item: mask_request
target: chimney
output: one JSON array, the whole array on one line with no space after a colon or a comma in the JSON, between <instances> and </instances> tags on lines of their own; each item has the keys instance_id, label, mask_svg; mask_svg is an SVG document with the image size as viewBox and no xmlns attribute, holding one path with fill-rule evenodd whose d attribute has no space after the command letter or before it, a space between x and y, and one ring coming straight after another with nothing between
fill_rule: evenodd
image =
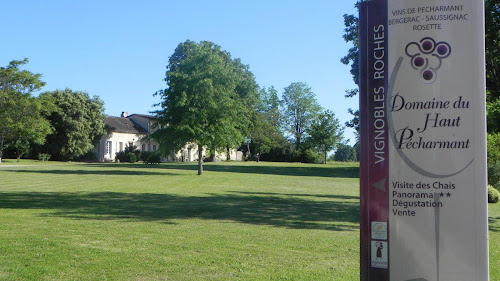
<instances>
[{"instance_id":1,"label":"chimney","mask_svg":"<svg viewBox=\"0 0 500 281\"><path fill-rule=\"evenodd\" d=\"M128 112L122 112L121 115L121 117L125 117L125 118L129 116Z\"/></svg>"}]
</instances>

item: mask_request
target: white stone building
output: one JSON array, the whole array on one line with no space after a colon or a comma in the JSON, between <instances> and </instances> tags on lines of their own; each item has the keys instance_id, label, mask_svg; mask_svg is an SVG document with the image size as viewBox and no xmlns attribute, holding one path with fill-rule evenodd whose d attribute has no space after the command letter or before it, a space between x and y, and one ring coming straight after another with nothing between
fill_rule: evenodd
<instances>
[{"instance_id":1,"label":"white stone building","mask_svg":"<svg viewBox=\"0 0 500 281\"><path fill-rule=\"evenodd\" d=\"M112 162L116 161L115 157L117 152L123 151L129 144L133 144L141 151L159 151L159 142L145 138L157 129L154 125L157 118L151 115L135 114L128 115L128 113L123 112L120 117L106 116L104 120L109 133L102 137L95 150L98 160L102 162ZM185 144L187 145L176 153L162 157L162 161L181 161L185 162L198 160L198 146L194 144ZM231 160L242 160L242 153L234 149L230 151ZM222 160L226 160L226 153L216 153L217 157ZM206 148L203 151L203 157L206 157Z\"/></svg>"}]
</instances>

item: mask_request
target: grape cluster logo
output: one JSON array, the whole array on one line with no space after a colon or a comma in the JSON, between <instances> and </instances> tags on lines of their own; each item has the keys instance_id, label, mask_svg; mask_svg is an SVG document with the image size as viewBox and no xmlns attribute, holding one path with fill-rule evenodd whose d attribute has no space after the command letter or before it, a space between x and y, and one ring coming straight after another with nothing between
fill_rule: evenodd
<instances>
[{"instance_id":1,"label":"grape cluster logo","mask_svg":"<svg viewBox=\"0 0 500 281\"><path fill-rule=\"evenodd\" d=\"M431 84L437 79L437 71L441 68L443 59L445 59L451 55L451 45L444 41L436 42L432 37L426 37L417 42L411 42L406 46L405 51L406 55L411 58L411 65L415 70L419 71L419 74L424 83Z\"/></svg>"}]
</instances>

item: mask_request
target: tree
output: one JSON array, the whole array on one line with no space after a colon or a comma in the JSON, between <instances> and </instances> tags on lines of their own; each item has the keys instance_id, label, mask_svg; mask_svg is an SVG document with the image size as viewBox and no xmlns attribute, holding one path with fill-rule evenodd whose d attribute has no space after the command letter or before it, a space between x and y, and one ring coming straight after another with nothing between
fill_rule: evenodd
<instances>
[{"instance_id":1,"label":"tree","mask_svg":"<svg viewBox=\"0 0 500 281\"><path fill-rule=\"evenodd\" d=\"M286 87L282 96L282 114L285 128L293 137L295 141L295 150L298 151L306 136L307 136L307 131L315 117L321 108L316 99L314 94L309 86L302 82L295 82Z\"/></svg>"},{"instance_id":2,"label":"tree","mask_svg":"<svg viewBox=\"0 0 500 281\"><path fill-rule=\"evenodd\" d=\"M487 98L490 103L500 98L500 3L496 0L485 0L485 33L486 55L486 71L488 94Z\"/></svg>"},{"instance_id":3,"label":"tree","mask_svg":"<svg viewBox=\"0 0 500 281\"><path fill-rule=\"evenodd\" d=\"M360 143L358 139L355 144L353 146L354 149L356 154L355 161L360 161Z\"/></svg>"},{"instance_id":4,"label":"tree","mask_svg":"<svg viewBox=\"0 0 500 281\"><path fill-rule=\"evenodd\" d=\"M30 144L28 140L24 139L18 139L13 141L5 147L11 148L10 149L14 152L15 156L16 154L17 162L20 162L20 158L25 154L29 152L30 146Z\"/></svg>"},{"instance_id":5,"label":"tree","mask_svg":"<svg viewBox=\"0 0 500 281\"><path fill-rule=\"evenodd\" d=\"M350 65L350 72L352 76L354 83L359 87L359 47L358 34L359 36L358 17L353 15L344 14L344 31L343 38L347 43L351 42L352 46L344 57L341 58L341 62L346 65ZM354 118L346 122L346 126L355 129L357 133L359 130L359 110L354 110L349 107L348 111ZM354 89L346 90L345 98L350 98L355 97L359 92L359 88ZM355 7L358 7L358 3L356 3Z\"/></svg>"},{"instance_id":6,"label":"tree","mask_svg":"<svg viewBox=\"0 0 500 281\"><path fill-rule=\"evenodd\" d=\"M357 16L353 15L344 14L344 30L343 39L348 43L352 43L352 47L350 48L345 56L341 58L341 62L346 65L350 65L350 72L352 76L354 82L358 87L359 85L359 29L358 22L359 20ZM348 111L353 117L350 121L346 122L346 126L355 129L357 134L359 131L359 110L356 110L349 108ZM354 89L346 90L345 98L350 98L355 97L359 92L359 87ZM359 9L359 3L368 1L366 0L360 0L356 2L355 7Z\"/></svg>"},{"instance_id":7,"label":"tree","mask_svg":"<svg viewBox=\"0 0 500 281\"><path fill-rule=\"evenodd\" d=\"M309 133L311 137L311 140L315 147L323 154L324 158L324 164L328 163L327 162L327 156L328 152L334 149L343 138L343 130L340 126L339 120L336 118L334 113L329 110L325 110L316 117L313 121L309 130Z\"/></svg>"},{"instance_id":8,"label":"tree","mask_svg":"<svg viewBox=\"0 0 500 281\"><path fill-rule=\"evenodd\" d=\"M29 152L30 147L33 145L43 145L46 141L46 136L51 133L53 129L49 121L43 117L45 113L50 111L51 107L46 105L38 98L30 97L24 96L26 97L17 97L15 107L17 111L13 114L18 125L15 129L11 131L11 138L7 140L7 145L15 154L18 162L23 155Z\"/></svg>"},{"instance_id":9,"label":"tree","mask_svg":"<svg viewBox=\"0 0 500 281\"><path fill-rule=\"evenodd\" d=\"M96 95L91 99L87 93L68 89L42 93L40 96L44 100L52 102L57 109L47 114L47 118L55 129L54 133L47 136L47 143L43 149L51 154L53 158L61 160L72 160L85 154L92 150L102 136L106 133L104 122L104 103Z\"/></svg>"},{"instance_id":10,"label":"tree","mask_svg":"<svg viewBox=\"0 0 500 281\"><path fill-rule=\"evenodd\" d=\"M252 129L249 136L250 141L247 148L248 151L254 151L255 159L259 162L261 155L268 153L273 149L279 147L284 146L286 140L283 136L280 130L280 108L279 110L280 102L277 93L273 86L269 88L263 88L259 90L259 99L257 104L255 113L252 117Z\"/></svg>"},{"instance_id":11,"label":"tree","mask_svg":"<svg viewBox=\"0 0 500 281\"><path fill-rule=\"evenodd\" d=\"M240 133L244 136L248 136L252 131L255 123L251 122L252 118L258 111L258 107L260 103L259 96L257 92L258 86L252 73L249 69L249 65L244 65L238 57L233 60L234 65L234 69L233 69L236 80L236 84L235 91L237 95L236 97L243 109L241 112L235 112L235 114L241 114L249 119L244 120L239 126ZM226 139L227 143L225 146L227 158L230 162L230 148L239 147L242 141L239 137ZM209 157L213 160L217 147L213 146L211 151L215 153Z\"/></svg>"},{"instance_id":12,"label":"tree","mask_svg":"<svg viewBox=\"0 0 500 281\"><path fill-rule=\"evenodd\" d=\"M26 95L34 92L41 89L46 83L40 80L42 76L41 74L35 74L26 70L20 70L19 67L29 62L27 58L25 59L21 61L15 60L11 61L7 67L0 67L0 91L5 92L15 92Z\"/></svg>"},{"instance_id":13,"label":"tree","mask_svg":"<svg viewBox=\"0 0 500 281\"><path fill-rule=\"evenodd\" d=\"M340 143L338 146L333 158L335 161L344 162L352 162L357 161L356 150L356 148L349 145L348 144Z\"/></svg>"},{"instance_id":14,"label":"tree","mask_svg":"<svg viewBox=\"0 0 500 281\"><path fill-rule=\"evenodd\" d=\"M188 40L179 44L169 59L166 75L167 88L156 93L162 97L161 109L156 112L160 124L167 125L162 129L157 130L152 137L159 141L162 151L167 152L176 151L188 143L194 143L198 145L198 175L203 174L203 160L202 155L203 147L208 147L211 151L220 148L232 147L242 143L250 128L251 113L255 110L254 104L256 99L257 87L253 74L249 70L248 66L242 64L239 59L232 59L230 54L219 46L211 42L205 41L198 43Z\"/></svg>"},{"instance_id":15,"label":"tree","mask_svg":"<svg viewBox=\"0 0 500 281\"><path fill-rule=\"evenodd\" d=\"M254 129L250 135L251 141L250 145L251 149L255 154L257 162L259 162L260 158L263 154L268 153L274 148L283 146L286 142L278 127L274 126L272 122L266 114L259 112L256 116L254 120Z\"/></svg>"},{"instance_id":16,"label":"tree","mask_svg":"<svg viewBox=\"0 0 500 281\"><path fill-rule=\"evenodd\" d=\"M8 108L0 113L0 117L2 130L2 140L0 140L0 145L1 149L8 147L15 152L18 161L23 154L27 153L32 143L40 145L45 143L47 135L53 131L49 121L42 116L43 109L42 104L39 99L32 97L27 94L13 92L9 94L0 94L1 98L5 98L3 103Z\"/></svg>"},{"instance_id":17,"label":"tree","mask_svg":"<svg viewBox=\"0 0 500 281\"><path fill-rule=\"evenodd\" d=\"M341 62L346 65L350 65L351 67L350 72L356 85L359 85L359 38L358 16L352 15L344 14L344 31L343 38L347 43L351 42L352 46L344 57L341 58ZM357 89L347 91L347 97L352 97L358 94L358 89ZM358 7L358 4L355 6Z\"/></svg>"},{"instance_id":18,"label":"tree","mask_svg":"<svg viewBox=\"0 0 500 281\"><path fill-rule=\"evenodd\" d=\"M278 96L277 90L272 86L268 88L262 88L259 92L261 104L261 111L266 114L266 119L268 119L272 126L277 127L275 128L280 128L281 122L280 105L281 103Z\"/></svg>"},{"instance_id":19,"label":"tree","mask_svg":"<svg viewBox=\"0 0 500 281\"><path fill-rule=\"evenodd\" d=\"M38 99L31 97L31 93L42 88L46 84L41 80L41 74L35 74L26 70L21 70L20 66L28 63L28 58L21 61L14 60L10 62L8 66L4 67L0 67L0 162L2 161L3 151L6 145L17 145L20 150L21 143L34 143L41 144L45 142L45 137L51 130L50 124L42 117L42 104Z\"/></svg>"},{"instance_id":20,"label":"tree","mask_svg":"<svg viewBox=\"0 0 500 281\"><path fill-rule=\"evenodd\" d=\"M487 101L487 109L488 131L490 133L496 133L500 132L500 31L500 4L498 1L490 0L485 0L485 23L486 63Z\"/></svg>"}]
</instances>

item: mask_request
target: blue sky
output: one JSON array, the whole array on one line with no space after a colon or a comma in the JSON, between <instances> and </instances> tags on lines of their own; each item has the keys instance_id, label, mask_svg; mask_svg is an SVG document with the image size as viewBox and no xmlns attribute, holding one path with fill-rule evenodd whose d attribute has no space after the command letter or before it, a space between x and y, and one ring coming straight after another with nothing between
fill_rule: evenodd
<instances>
[{"instance_id":1,"label":"blue sky","mask_svg":"<svg viewBox=\"0 0 500 281\"><path fill-rule=\"evenodd\" d=\"M355 87L347 67L339 62L350 46L343 41L343 14L356 12L354 8L355 1L324 0L298 1L294 0L280 1L127 1L31 1L17 0L2 2L2 43L0 47L0 65L5 66L10 60L27 58L31 61L25 69L43 74L43 79L47 84L42 91L68 88L85 91L92 95L97 95L105 102L106 114L119 115L123 110L132 113L148 113L161 100L152 93L166 86L163 80L168 59L178 44L188 39L196 41L206 40L214 42L249 66L259 85L265 87L273 86L280 92L292 82L305 82L311 87L321 105L325 108L333 110L343 123L351 118L346 109L358 107L358 99L344 99L344 90ZM355 139L352 130L346 130L346 138Z\"/></svg>"}]
</instances>

